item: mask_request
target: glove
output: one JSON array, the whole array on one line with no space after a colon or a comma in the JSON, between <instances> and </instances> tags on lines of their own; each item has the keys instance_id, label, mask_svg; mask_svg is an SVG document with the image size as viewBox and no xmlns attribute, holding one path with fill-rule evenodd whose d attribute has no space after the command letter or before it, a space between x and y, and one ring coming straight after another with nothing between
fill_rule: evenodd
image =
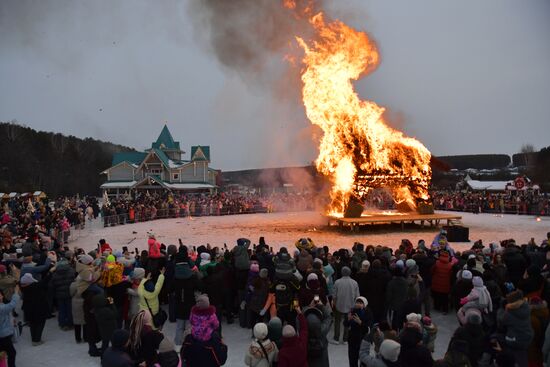
<instances>
[{"instance_id":1,"label":"glove","mask_svg":"<svg viewBox=\"0 0 550 367\"><path fill-rule=\"evenodd\" d=\"M243 300L240 305L240 309L242 310L245 310L246 305L246 301Z\"/></svg>"},{"instance_id":2,"label":"glove","mask_svg":"<svg viewBox=\"0 0 550 367\"><path fill-rule=\"evenodd\" d=\"M467 303L468 302L468 298L466 297L464 297L460 299L460 305L463 305Z\"/></svg>"},{"instance_id":3,"label":"glove","mask_svg":"<svg viewBox=\"0 0 550 367\"><path fill-rule=\"evenodd\" d=\"M261 315L259 316L264 316L266 314L266 310L264 309L262 309L259 314Z\"/></svg>"}]
</instances>

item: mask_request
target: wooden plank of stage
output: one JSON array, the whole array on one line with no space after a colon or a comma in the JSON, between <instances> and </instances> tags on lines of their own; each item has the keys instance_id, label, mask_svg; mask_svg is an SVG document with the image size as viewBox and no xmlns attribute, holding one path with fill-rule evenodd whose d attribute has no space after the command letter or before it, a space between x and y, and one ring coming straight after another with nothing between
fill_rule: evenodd
<instances>
[{"instance_id":1,"label":"wooden plank of stage","mask_svg":"<svg viewBox=\"0 0 550 367\"><path fill-rule=\"evenodd\" d=\"M438 213L430 214L404 213L397 214L368 214L358 218L346 218L334 216L327 216L329 227L332 223L336 223L340 226L349 225L352 231L362 225L387 224L400 223L403 230L405 223L412 223L419 222L423 228L425 222L429 223L432 226L438 226L441 221L446 220L448 225L450 225L452 221L459 221L463 218L459 215L449 214L442 214Z\"/></svg>"}]
</instances>

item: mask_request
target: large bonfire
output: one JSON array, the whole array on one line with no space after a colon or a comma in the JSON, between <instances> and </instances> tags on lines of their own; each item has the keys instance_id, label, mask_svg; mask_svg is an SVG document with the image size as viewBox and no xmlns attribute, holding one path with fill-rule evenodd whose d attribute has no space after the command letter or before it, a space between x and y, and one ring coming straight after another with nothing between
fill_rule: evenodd
<instances>
[{"instance_id":1,"label":"large bonfire","mask_svg":"<svg viewBox=\"0 0 550 367\"><path fill-rule=\"evenodd\" d=\"M353 202L362 204L369 190L376 188L386 188L391 191L394 199L400 206L414 210L419 203L429 200L428 188L431 178L430 153L422 143L388 126L383 118L384 108L371 101L360 99L354 89L352 82L373 71L381 61L376 46L366 33L354 30L338 20L327 22L323 13L313 11L312 0L306 6L298 7L294 0L284 0L284 6L295 11L295 16L307 17L314 31L314 37L307 39L298 34L296 38L305 53L301 75L303 83L302 97L308 119L323 130L324 134L320 142L316 166L321 173L329 177L332 183L328 212L333 215L342 215Z\"/></svg>"}]
</instances>

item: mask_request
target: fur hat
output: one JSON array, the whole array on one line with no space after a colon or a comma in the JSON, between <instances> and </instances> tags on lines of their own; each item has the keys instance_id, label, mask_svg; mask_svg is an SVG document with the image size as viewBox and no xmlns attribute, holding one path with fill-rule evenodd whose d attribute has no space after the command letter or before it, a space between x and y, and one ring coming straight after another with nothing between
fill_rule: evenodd
<instances>
[{"instance_id":1,"label":"fur hat","mask_svg":"<svg viewBox=\"0 0 550 367\"><path fill-rule=\"evenodd\" d=\"M413 259L407 259L405 263L406 268L410 268L416 265L416 261Z\"/></svg>"},{"instance_id":2,"label":"fur hat","mask_svg":"<svg viewBox=\"0 0 550 367\"><path fill-rule=\"evenodd\" d=\"M316 273L310 273L307 277L307 281L314 280L318 280L318 277Z\"/></svg>"},{"instance_id":3,"label":"fur hat","mask_svg":"<svg viewBox=\"0 0 550 367\"><path fill-rule=\"evenodd\" d=\"M370 265L370 261L366 260L364 260L363 262L362 260L361 267L364 269L369 268L371 264Z\"/></svg>"},{"instance_id":4,"label":"fur hat","mask_svg":"<svg viewBox=\"0 0 550 367\"><path fill-rule=\"evenodd\" d=\"M356 298L355 302L361 301L365 307L368 305L368 302L366 298L362 296Z\"/></svg>"},{"instance_id":5,"label":"fur hat","mask_svg":"<svg viewBox=\"0 0 550 367\"><path fill-rule=\"evenodd\" d=\"M94 260L93 257L87 254L83 254L83 255L78 256L78 261L85 265L90 265L93 261Z\"/></svg>"},{"instance_id":6,"label":"fur hat","mask_svg":"<svg viewBox=\"0 0 550 367\"><path fill-rule=\"evenodd\" d=\"M480 325L482 322L482 316L480 311L476 308L470 308L466 310L465 314L466 322L469 324Z\"/></svg>"},{"instance_id":7,"label":"fur hat","mask_svg":"<svg viewBox=\"0 0 550 367\"><path fill-rule=\"evenodd\" d=\"M211 258L210 254L206 252L202 252L200 255L200 262L199 266L201 266L209 263Z\"/></svg>"},{"instance_id":8,"label":"fur hat","mask_svg":"<svg viewBox=\"0 0 550 367\"><path fill-rule=\"evenodd\" d=\"M268 328L266 324L264 323L258 323L254 326L253 330L253 334L255 338L259 340L263 340L267 337L268 333Z\"/></svg>"},{"instance_id":9,"label":"fur hat","mask_svg":"<svg viewBox=\"0 0 550 367\"><path fill-rule=\"evenodd\" d=\"M143 279L145 275L145 271L143 268L136 267L133 271L131 276L132 280L136 280Z\"/></svg>"},{"instance_id":10,"label":"fur hat","mask_svg":"<svg viewBox=\"0 0 550 367\"><path fill-rule=\"evenodd\" d=\"M155 238L155 233L151 231L147 233L149 239L150 238Z\"/></svg>"},{"instance_id":11,"label":"fur hat","mask_svg":"<svg viewBox=\"0 0 550 367\"><path fill-rule=\"evenodd\" d=\"M264 268L262 268L259 273L259 277L263 279L264 279L268 278L269 274L269 273L268 269Z\"/></svg>"},{"instance_id":12,"label":"fur hat","mask_svg":"<svg viewBox=\"0 0 550 367\"><path fill-rule=\"evenodd\" d=\"M386 339L381 343L380 348L380 355L386 360L392 362L397 362L400 353L401 347L399 343L395 341L390 339Z\"/></svg>"},{"instance_id":13,"label":"fur hat","mask_svg":"<svg viewBox=\"0 0 550 367\"><path fill-rule=\"evenodd\" d=\"M474 276L472 280L474 287L480 287L484 285L483 279L482 278L478 276Z\"/></svg>"},{"instance_id":14,"label":"fur hat","mask_svg":"<svg viewBox=\"0 0 550 367\"><path fill-rule=\"evenodd\" d=\"M209 299L207 294L202 294L196 298L196 307L204 309L204 308L208 308L210 305Z\"/></svg>"},{"instance_id":15,"label":"fur hat","mask_svg":"<svg viewBox=\"0 0 550 367\"><path fill-rule=\"evenodd\" d=\"M293 326L289 325L285 325L282 330L282 336L288 338L290 338L296 336L296 332Z\"/></svg>"},{"instance_id":16,"label":"fur hat","mask_svg":"<svg viewBox=\"0 0 550 367\"><path fill-rule=\"evenodd\" d=\"M419 314L413 313L409 313L406 317L407 322L414 322L420 324L421 322L422 316Z\"/></svg>"},{"instance_id":17,"label":"fur hat","mask_svg":"<svg viewBox=\"0 0 550 367\"><path fill-rule=\"evenodd\" d=\"M471 280L473 276L474 275L470 272L472 271L467 270L463 270L461 274L461 278L463 279L467 279Z\"/></svg>"},{"instance_id":18,"label":"fur hat","mask_svg":"<svg viewBox=\"0 0 550 367\"><path fill-rule=\"evenodd\" d=\"M31 273L25 273L21 278L20 280L20 284L24 286L27 285L34 283L38 282L37 281L33 276Z\"/></svg>"},{"instance_id":19,"label":"fur hat","mask_svg":"<svg viewBox=\"0 0 550 367\"><path fill-rule=\"evenodd\" d=\"M351 274L351 269L349 267L345 266L344 266L341 271L342 276L350 276Z\"/></svg>"}]
</instances>

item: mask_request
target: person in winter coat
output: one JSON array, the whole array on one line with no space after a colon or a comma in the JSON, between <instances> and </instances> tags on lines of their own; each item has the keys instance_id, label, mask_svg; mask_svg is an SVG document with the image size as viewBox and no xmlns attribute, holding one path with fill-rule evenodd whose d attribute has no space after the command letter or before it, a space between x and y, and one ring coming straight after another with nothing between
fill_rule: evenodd
<instances>
[{"instance_id":1,"label":"person in winter coat","mask_svg":"<svg viewBox=\"0 0 550 367\"><path fill-rule=\"evenodd\" d=\"M310 273L307 277L305 284L301 286L299 292L298 297L299 303L301 307L306 307L311 305L312 301L317 297L318 301L324 305L327 304L328 299L327 299L325 291L321 286L317 273Z\"/></svg>"},{"instance_id":2,"label":"person in winter coat","mask_svg":"<svg viewBox=\"0 0 550 367\"><path fill-rule=\"evenodd\" d=\"M180 350L180 356L182 364L182 367L218 367L224 365L227 359L227 347L221 338L217 333L213 333L207 341L195 339L192 334L187 335L183 344Z\"/></svg>"},{"instance_id":3,"label":"person in winter coat","mask_svg":"<svg viewBox=\"0 0 550 367\"><path fill-rule=\"evenodd\" d=\"M12 337L14 332L14 329L11 315L20 300L19 291L20 293L19 286L16 285L9 301L5 296L4 292L0 289L0 351L4 351L7 356L8 367L15 367L16 351L13 345Z\"/></svg>"},{"instance_id":4,"label":"person in winter coat","mask_svg":"<svg viewBox=\"0 0 550 367\"><path fill-rule=\"evenodd\" d=\"M174 340L176 345L182 345L184 338L184 331L186 330L188 321L189 321L191 310L195 304L195 297L194 293L197 286L197 280L194 276L184 279L175 279L175 296L176 318L176 328Z\"/></svg>"},{"instance_id":5,"label":"person in winter coat","mask_svg":"<svg viewBox=\"0 0 550 367\"><path fill-rule=\"evenodd\" d=\"M392 277L388 270L384 267L379 259L375 259L372 263L364 280L364 294L360 294L369 301L369 308L371 309L375 321L379 322L385 319L385 310L386 292L387 286ZM359 285L359 286L361 290L361 285Z\"/></svg>"},{"instance_id":6,"label":"person in winter coat","mask_svg":"<svg viewBox=\"0 0 550 367\"><path fill-rule=\"evenodd\" d=\"M148 248L147 269L148 273L152 273L154 277L158 274L158 270L162 267L162 260L164 256L161 252L161 243L156 240L156 235L152 232L148 232L148 240L147 242Z\"/></svg>"},{"instance_id":7,"label":"person in winter coat","mask_svg":"<svg viewBox=\"0 0 550 367\"><path fill-rule=\"evenodd\" d=\"M135 363L127 352L126 345L129 339L129 331L122 329L118 329L113 332L111 340L111 347L107 348L103 354L101 360L101 367L134 367Z\"/></svg>"},{"instance_id":8,"label":"person in winter coat","mask_svg":"<svg viewBox=\"0 0 550 367\"><path fill-rule=\"evenodd\" d=\"M151 278L151 274L148 274L146 278L142 279L138 288L138 292L140 299L139 305L141 310L150 310L152 316L156 315L159 311L160 307L158 297L164 283L164 269L161 269L156 284Z\"/></svg>"},{"instance_id":9,"label":"person in winter coat","mask_svg":"<svg viewBox=\"0 0 550 367\"><path fill-rule=\"evenodd\" d=\"M244 291L247 279L247 275L250 268L250 257L248 251L249 246L250 248L250 240L243 238L239 238L237 241L237 245L232 250L235 270L236 280L236 284L237 288L240 292Z\"/></svg>"},{"instance_id":10,"label":"person in winter coat","mask_svg":"<svg viewBox=\"0 0 550 367\"><path fill-rule=\"evenodd\" d=\"M298 257L296 267L304 277L307 273L312 267L313 262L313 258L311 254L306 250L302 249Z\"/></svg>"},{"instance_id":11,"label":"person in winter coat","mask_svg":"<svg viewBox=\"0 0 550 367\"><path fill-rule=\"evenodd\" d=\"M528 364L528 349L533 339L534 335L531 324L529 303L525 300L521 291L517 290L508 294L506 298L507 303L504 309L500 309L497 315L498 328L504 331L504 339L502 347L512 352L519 367L526 367Z\"/></svg>"},{"instance_id":12,"label":"person in winter coat","mask_svg":"<svg viewBox=\"0 0 550 367\"><path fill-rule=\"evenodd\" d=\"M403 272L400 267L396 266L393 271L393 277L388 283L385 294L386 298L386 306L388 314L388 319L391 323L392 328L396 330L400 329L405 317L404 307L408 297L408 283Z\"/></svg>"},{"instance_id":13,"label":"person in winter coat","mask_svg":"<svg viewBox=\"0 0 550 367\"><path fill-rule=\"evenodd\" d=\"M50 278L49 274L38 281L33 277L32 273L27 273L21 278L20 282L23 298L23 302L22 309L24 313L24 319L29 324L31 332L31 337L32 345L35 346L43 344L42 335L46 320L49 314L48 307L45 307L44 300L47 299L47 284Z\"/></svg>"},{"instance_id":14,"label":"person in winter coat","mask_svg":"<svg viewBox=\"0 0 550 367\"><path fill-rule=\"evenodd\" d=\"M414 327L408 327L403 330L400 336L401 349L399 355L399 361L402 366L413 367L432 367L434 363L431 353L426 346L422 345L422 334L420 330Z\"/></svg>"},{"instance_id":15,"label":"person in winter coat","mask_svg":"<svg viewBox=\"0 0 550 367\"><path fill-rule=\"evenodd\" d=\"M278 359L278 347L274 342L268 339L268 326L264 323L258 323L254 325L253 332L254 338L249 347L246 353L244 361L246 366L259 367L271 367Z\"/></svg>"},{"instance_id":16,"label":"person in winter coat","mask_svg":"<svg viewBox=\"0 0 550 367\"><path fill-rule=\"evenodd\" d=\"M13 293L14 293L15 287L20 278L18 269L12 264L10 267L13 274L7 274L7 269L5 265L0 264L0 291L4 292L5 299L9 301Z\"/></svg>"},{"instance_id":17,"label":"person in winter coat","mask_svg":"<svg viewBox=\"0 0 550 367\"><path fill-rule=\"evenodd\" d=\"M158 351L161 343L164 337L162 333L154 328L151 313L146 310L142 310L133 318L130 327L130 334L128 342L128 352L137 365L144 362L146 367L153 367L158 360Z\"/></svg>"},{"instance_id":18,"label":"person in winter coat","mask_svg":"<svg viewBox=\"0 0 550 367\"><path fill-rule=\"evenodd\" d=\"M307 359L308 339L308 329L307 322L300 308L296 306L295 310L298 314L297 318L298 322L299 334L297 334L295 329L290 325L284 325L282 333L282 344L279 355L278 367L307 367L308 365Z\"/></svg>"},{"instance_id":19,"label":"person in winter coat","mask_svg":"<svg viewBox=\"0 0 550 367\"><path fill-rule=\"evenodd\" d=\"M492 299L490 293L484 285L483 281L481 277L475 276L472 281L474 287L466 297L462 298L460 302L462 306L457 312L457 316L461 324L464 325L466 322L466 318L465 313L468 309L475 308L479 310L483 314L490 314L493 310Z\"/></svg>"},{"instance_id":20,"label":"person in winter coat","mask_svg":"<svg viewBox=\"0 0 550 367\"><path fill-rule=\"evenodd\" d=\"M541 268L536 265L530 265L526 270L523 276L523 279L519 280L518 287L524 293L525 297L529 299L533 297L541 297L545 280L541 274Z\"/></svg>"},{"instance_id":21,"label":"person in winter coat","mask_svg":"<svg viewBox=\"0 0 550 367\"><path fill-rule=\"evenodd\" d=\"M549 310L546 301L544 301L538 297L534 297L530 299L531 319L531 324L534 334L534 336L528 350L528 358L529 366L543 366L543 356L542 352L544 340L545 327L549 322Z\"/></svg>"},{"instance_id":22,"label":"person in winter coat","mask_svg":"<svg viewBox=\"0 0 550 367\"><path fill-rule=\"evenodd\" d=\"M102 343L100 351L104 352L108 347L113 333L117 328L117 311L112 298L106 296L105 293L100 293L95 295L92 301L94 308L94 313Z\"/></svg>"},{"instance_id":23,"label":"person in winter coat","mask_svg":"<svg viewBox=\"0 0 550 367\"><path fill-rule=\"evenodd\" d=\"M334 329L334 339L330 342L337 344L339 343L340 331L341 323L347 318L349 310L353 308L355 304L355 300L360 296L357 282L350 278L351 270L349 267L343 267L341 271L342 277L335 282L334 289L334 295L333 299L334 307L333 309L335 322ZM344 325L343 343L347 343L348 339L349 328Z\"/></svg>"},{"instance_id":24,"label":"person in winter coat","mask_svg":"<svg viewBox=\"0 0 550 367\"><path fill-rule=\"evenodd\" d=\"M451 345L455 340L462 340L467 347L465 352L472 367L476 367L484 351L488 349L489 345L487 344L486 335L482 326L482 312L477 308L470 308L465 311L465 321L463 325L456 329L449 344Z\"/></svg>"},{"instance_id":25,"label":"person in winter coat","mask_svg":"<svg viewBox=\"0 0 550 367\"><path fill-rule=\"evenodd\" d=\"M546 328L544 336L544 344L543 344L541 352L543 357L543 363L544 363L548 366L550 366L550 322Z\"/></svg>"},{"instance_id":26,"label":"person in winter coat","mask_svg":"<svg viewBox=\"0 0 550 367\"><path fill-rule=\"evenodd\" d=\"M246 298L249 313L248 318L250 326L255 325L264 315L266 311L263 308L269 295L270 285L268 270L264 268L259 271L259 276L254 278L249 285Z\"/></svg>"},{"instance_id":27,"label":"person in winter coat","mask_svg":"<svg viewBox=\"0 0 550 367\"><path fill-rule=\"evenodd\" d=\"M383 341L380 346L380 351L375 355L370 355L371 343L367 334L362 341L359 354L361 363L368 367L399 367L403 366L399 362L399 356L401 347L399 343L396 341L389 339Z\"/></svg>"},{"instance_id":28,"label":"person in winter coat","mask_svg":"<svg viewBox=\"0 0 550 367\"><path fill-rule=\"evenodd\" d=\"M348 353L349 366L357 367L359 360L359 353L361 342L372 326L372 314L368 308L367 309L368 301L363 297L359 296L355 301L355 305L348 314L346 319L343 321L345 326L349 327Z\"/></svg>"},{"instance_id":29,"label":"person in winter coat","mask_svg":"<svg viewBox=\"0 0 550 367\"><path fill-rule=\"evenodd\" d=\"M449 299L449 294L451 290L451 278L452 264L448 251L441 251L438 259L432 269L432 287L431 287L434 304L434 309L438 310L446 314L448 313Z\"/></svg>"},{"instance_id":30,"label":"person in winter coat","mask_svg":"<svg viewBox=\"0 0 550 367\"><path fill-rule=\"evenodd\" d=\"M451 293L451 303L454 309L458 311L461 307L460 300L467 296L471 292L473 288L472 280L473 276L472 272L468 270L463 270L458 273L460 276L458 277L456 282L452 288Z\"/></svg>"},{"instance_id":31,"label":"person in winter coat","mask_svg":"<svg viewBox=\"0 0 550 367\"><path fill-rule=\"evenodd\" d=\"M523 276L527 267L527 262L523 255L520 253L520 249L516 246L514 242L505 248L503 255L503 260L506 266L507 270L508 280L513 283L516 288L523 277Z\"/></svg>"},{"instance_id":32,"label":"person in winter coat","mask_svg":"<svg viewBox=\"0 0 550 367\"><path fill-rule=\"evenodd\" d=\"M304 309L304 314L306 318L308 327L308 367L329 367L328 344L327 336L331 328L332 320L330 313L330 306L318 303L314 305L313 301L309 308Z\"/></svg>"},{"instance_id":33,"label":"person in winter coat","mask_svg":"<svg viewBox=\"0 0 550 367\"><path fill-rule=\"evenodd\" d=\"M213 332L219 329L219 321L216 315L216 311L215 307L210 305L209 299L207 295L204 294L197 297L196 304L191 310L190 322L191 326L191 333L194 339L201 341L205 341L209 340Z\"/></svg>"},{"instance_id":34,"label":"person in winter coat","mask_svg":"<svg viewBox=\"0 0 550 367\"><path fill-rule=\"evenodd\" d=\"M367 260L363 260L359 268L354 277L354 278L357 282L358 283L361 296L365 296L367 292L368 274L370 267L370 262Z\"/></svg>"},{"instance_id":35,"label":"person in winter coat","mask_svg":"<svg viewBox=\"0 0 550 367\"><path fill-rule=\"evenodd\" d=\"M70 288L71 283L74 281L76 274L75 270L70 266L67 260L63 259L56 264L55 271L51 279L50 285L55 294L55 298L58 309L58 325L63 330L70 330L73 324L72 313L72 302Z\"/></svg>"},{"instance_id":36,"label":"person in winter coat","mask_svg":"<svg viewBox=\"0 0 550 367\"><path fill-rule=\"evenodd\" d=\"M178 367L180 362L179 356L175 349L175 345L170 339L165 336L162 340L159 346L158 353L158 365L161 367Z\"/></svg>"},{"instance_id":37,"label":"person in winter coat","mask_svg":"<svg viewBox=\"0 0 550 367\"><path fill-rule=\"evenodd\" d=\"M126 324L128 326L133 318L140 310L140 297L138 291L139 286L142 280L145 276L145 269L136 267L130 275L131 284L126 290L128 297L128 307L127 314L125 318Z\"/></svg>"}]
</instances>

